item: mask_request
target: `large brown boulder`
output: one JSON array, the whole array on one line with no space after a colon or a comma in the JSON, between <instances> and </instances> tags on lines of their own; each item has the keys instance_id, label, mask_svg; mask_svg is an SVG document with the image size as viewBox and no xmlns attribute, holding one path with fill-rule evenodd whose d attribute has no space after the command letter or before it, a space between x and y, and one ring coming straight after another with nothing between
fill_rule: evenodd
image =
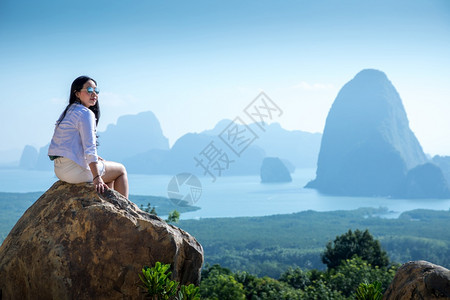
<instances>
[{"instance_id":1,"label":"large brown boulder","mask_svg":"<svg viewBox=\"0 0 450 300\"><path fill-rule=\"evenodd\" d=\"M391 284L385 293L383 298L384 300L405 299L450 299L450 271L443 267L424 261L414 261L406 263L399 268Z\"/></svg>"},{"instance_id":2,"label":"large brown boulder","mask_svg":"<svg viewBox=\"0 0 450 300\"><path fill-rule=\"evenodd\" d=\"M0 299L141 299L143 295L138 275L144 266L151 266L158 261L172 266L172 278L184 284L193 283L198 285L203 261L203 248L191 235L153 215L143 212L134 204L113 190L109 190L102 195L97 194L92 185L88 183L74 185L58 181L29 208L16 224L0 248Z\"/></svg>"}]
</instances>

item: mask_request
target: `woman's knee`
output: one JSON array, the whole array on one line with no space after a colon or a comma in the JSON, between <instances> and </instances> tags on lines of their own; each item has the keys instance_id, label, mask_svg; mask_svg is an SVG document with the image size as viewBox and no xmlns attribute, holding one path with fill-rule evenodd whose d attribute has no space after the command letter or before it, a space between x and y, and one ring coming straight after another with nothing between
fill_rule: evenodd
<instances>
[{"instance_id":1,"label":"woman's knee","mask_svg":"<svg viewBox=\"0 0 450 300\"><path fill-rule=\"evenodd\" d=\"M118 177L122 175L127 175L127 172L125 166L122 164L117 162L107 161L106 164L106 173L115 174L117 178Z\"/></svg>"},{"instance_id":2,"label":"woman's knee","mask_svg":"<svg viewBox=\"0 0 450 300\"><path fill-rule=\"evenodd\" d=\"M120 163L118 163L120 171L122 175L127 175L127 173L126 169L124 165Z\"/></svg>"}]
</instances>

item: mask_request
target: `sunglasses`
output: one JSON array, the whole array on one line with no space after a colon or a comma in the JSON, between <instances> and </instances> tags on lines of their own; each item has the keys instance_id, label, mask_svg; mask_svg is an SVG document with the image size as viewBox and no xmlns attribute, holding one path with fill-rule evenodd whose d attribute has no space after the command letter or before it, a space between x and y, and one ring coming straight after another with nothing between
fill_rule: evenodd
<instances>
[{"instance_id":1,"label":"sunglasses","mask_svg":"<svg viewBox=\"0 0 450 300\"><path fill-rule=\"evenodd\" d=\"M95 90L93 87L89 87L85 89L80 89L82 90L86 90L88 94L92 94L94 92L98 95L100 91L99 90L96 86Z\"/></svg>"}]
</instances>

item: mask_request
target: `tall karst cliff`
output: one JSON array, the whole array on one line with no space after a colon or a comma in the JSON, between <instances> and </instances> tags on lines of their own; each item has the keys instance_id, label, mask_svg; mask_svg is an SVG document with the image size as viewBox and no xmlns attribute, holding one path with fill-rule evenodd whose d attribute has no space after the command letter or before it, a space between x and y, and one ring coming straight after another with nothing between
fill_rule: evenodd
<instances>
[{"instance_id":1,"label":"tall karst cliff","mask_svg":"<svg viewBox=\"0 0 450 300\"><path fill-rule=\"evenodd\" d=\"M409 126L409 122L399 94L383 72L372 69L367 69L360 72L340 90L329 112L323 133L316 174L316 179L306 185L327 194L358 196L388 196L404 194L405 176L409 170L427 161L421 146Z\"/></svg>"}]
</instances>

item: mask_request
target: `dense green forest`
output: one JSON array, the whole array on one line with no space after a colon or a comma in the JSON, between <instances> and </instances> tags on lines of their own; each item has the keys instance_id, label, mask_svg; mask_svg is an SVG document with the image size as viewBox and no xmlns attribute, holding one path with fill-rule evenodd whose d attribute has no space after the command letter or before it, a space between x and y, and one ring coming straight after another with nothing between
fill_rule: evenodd
<instances>
[{"instance_id":1,"label":"dense green forest","mask_svg":"<svg viewBox=\"0 0 450 300\"><path fill-rule=\"evenodd\" d=\"M356 256L344 261L336 268L324 270L303 270L299 268L290 268L281 274L280 278L276 279L267 276L259 277L244 271L233 272L219 265L207 266L202 273L202 280L199 287L199 292L203 299L219 299L223 300L250 299L278 300L282 299L291 300L295 299L310 300L339 300L362 299L380 299L393 279L398 266L392 266L384 268L374 267ZM357 297L358 290L364 290L364 286L368 290L372 289L377 291L378 297ZM366 296L371 293L363 292Z\"/></svg>"},{"instance_id":2,"label":"dense green forest","mask_svg":"<svg viewBox=\"0 0 450 300\"><path fill-rule=\"evenodd\" d=\"M382 209L362 208L357 210L325 212L307 211L285 215L277 215L262 217L217 218L194 220L183 220L176 224L196 237L205 249L205 262L211 265L218 264L234 272L245 271L258 276L269 276L273 278L278 278L289 268L315 269L323 270L327 267L322 263L320 256L328 242L349 229L369 230L381 243L382 247L386 250L392 262L402 263L412 260L424 260L450 268L450 232L447 227L450 222L450 211L416 210L402 213L399 218L389 219L378 217L386 211Z\"/></svg>"},{"instance_id":3,"label":"dense green forest","mask_svg":"<svg viewBox=\"0 0 450 300\"><path fill-rule=\"evenodd\" d=\"M353 299L362 300L381 300L384 293L390 284L399 265L390 262L386 252L382 248L378 240L373 237L368 230L350 230L328 242L321 256L322 260L327 266L326 271L316 270L303 270L299 268L289 268L277 279L266 276L259 277L245 271L234 272L217 264L212 266L207 265L202 271L202 279L198 288L192 285L179 288L179 283L170 279L170 264L162 265L159 261L152 267L144 267L140 276L142 287L148 298L155 299L183 299L234 300L239 299L266 300L270 299L277 300L281 299L292 300L296 299L309 300L334 300L338 299L345 300Z\"/></svg>"},{"instance_id":4,"label":"dense green forest","mask_svg":"<svg viewBox=\"0 0 450 300\"><path fill-rule=\"evenodd\" d=\"M287 269L300 267L305 270L317 269L325 271L326 267L322 262L320 256L328 242L349 229L369 230L387 252L391 261L401 263L411 260L426 260L450 268L450 232L447 227L450 222L450 211L416 210L402 213L399 218L391 219L379 217L387 212L386 209L362 208L356 210L324 212L308 211L290 214L259 217L211 218L196 220L181 220L177 225L196 237L205 249L205 263L210 265L219 264L225 268L229 268L232 272L245 271L257 276L268 276L278 279ZM2 241L23 213L43 193L0 193L0 241ZM130 196L131 200L139 205L150 203L160 215L166 215L176 208L182 213L188 210L199 208L175 207L167 198L146 196Z\"/></svg>"}]
</instances>

